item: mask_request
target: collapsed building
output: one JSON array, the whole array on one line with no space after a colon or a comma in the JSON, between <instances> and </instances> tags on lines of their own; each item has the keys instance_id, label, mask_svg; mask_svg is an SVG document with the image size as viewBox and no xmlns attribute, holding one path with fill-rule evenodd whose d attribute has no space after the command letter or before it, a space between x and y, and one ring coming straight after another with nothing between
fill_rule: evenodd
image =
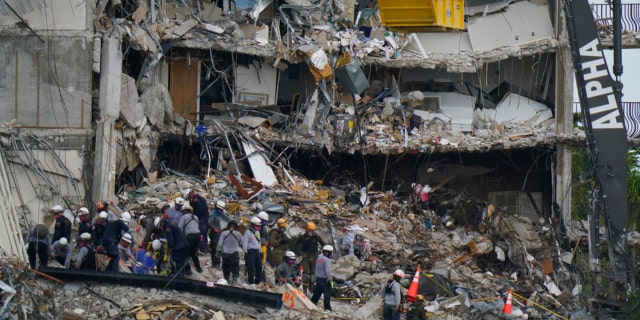
<instances>
[{"instance_id":1,"label":"collapsed building","mask_svg":"<svg viewBox=\"0 0 640 320\"><path fill-rule=\"evenodd\" d=\"M73 209L107 200L138 215L152 211L159 202L173 200L182 188L196 188L214 200L223 198L238 202L234 215L249 216L257 203L273 205L272 216L284 215L294 221L318 220L326 231L349 225L375 244L378 256L392 257L383 268L414 261L455 283L468 278L480 283L492 267L509 261L508 275L520 272L537 279L521 290L530 294L554 292L547 299L558 308L558 296L568 299L581 295L575 275L567 271L573 257L566 244L579 242L584 235L577 226L571 239L565 238L559 223L571 224L571 148L584 144L584 133L573 128L571 54L567 51L560 4L544 1L454 1L445 8L400 9L383 1L322 0L246 1L207 1L187 0L145 1L123 0L18 1L0 0L0 34L5 68L0 72L2 120L2 154L7 170L4 196L22 227L48 220L48 208L59 203ZM428 27L407 25L403 15L430 20L419 13L447 9L447 14ZM431 244L411 236L425 232L425 220L434 225ZM467 292L471 297L496 296L494 282L484 283L485 292Z\"/></svg>"}]
</instances>

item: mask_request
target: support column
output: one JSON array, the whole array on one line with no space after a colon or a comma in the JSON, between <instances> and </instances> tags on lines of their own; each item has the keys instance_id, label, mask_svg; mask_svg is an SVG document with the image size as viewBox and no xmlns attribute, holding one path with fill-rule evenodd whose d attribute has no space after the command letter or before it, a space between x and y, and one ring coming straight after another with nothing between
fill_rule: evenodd
<instances>
[{"instance_id":1,"label":"support column","mask_svg":"<svg viewBox=\"0 0 640 320\"><path fill-rule=\"evenodd\" d=\"M115 200L115 182L117 135L118 130L114 127L115 120L119 117L121 85L122 59L120 50L122 37L119 29L116 27L104 35L102 44L99 98L99 107L100 117L96 125L96 133L93 188L93 200L98 201L102 199Z\"/></svg>"},{"instance_id":2,"label":"support column","mask_svg":"<svg viewBox=\"0 0 640 320\"><path fill-rule=\"evenodd\" d=\"M569 134L573 131L573 68L571 50L567 41L566 45L558 48L555 58L555 91L556 119L555 124L556 135ZM572 162L571 160L572 150L571 146L564 144L557 145L556 166L554 181L554 201L559 205L563 224L571 220L571 178ZM556 33L559 39L567 39L568 37L562 4L562 1L557 1L556 14Z\"/></svg>"}]
</instances>

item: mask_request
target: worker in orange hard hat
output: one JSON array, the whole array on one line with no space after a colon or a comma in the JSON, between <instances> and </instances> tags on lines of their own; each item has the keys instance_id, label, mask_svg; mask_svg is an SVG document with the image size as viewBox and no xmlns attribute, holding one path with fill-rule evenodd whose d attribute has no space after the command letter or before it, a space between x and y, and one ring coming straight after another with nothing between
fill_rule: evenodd
<instances>
[{"instance_id":1,"label":"worker in orange hard hat","mask_svg":"<svg viewBox=\"0 0 640 320\"><path fill-rule=\"evenodd\" d=\"M287 221L283 218L279 218L276 222L277 224L276 228L272 229L269 234L270 244L271 249L269 253L269 260L270 265L275 267L280 265L283 260L284 255L287 250L289 242L289 237L285 233L287 225Z\"/></svg>"},{"instance_id":2,"label":"worker in orange hard hat","mask_svg":"<svg viewBox=\"0 0 640 320\"><path fill-rule=\"evenodd\" d=\"M310 281L311 283L315 283L315 274L316 260L318 256L319 250L321 248L325 245L324 241L320 238L316 232L316 224L313 222L307 222L305 226L306 232L297 238L295 246L297 252L301 252L302 257L301 265L304 269L304 274L305 278L304 281Z\"/></svg>"}]
</instances>

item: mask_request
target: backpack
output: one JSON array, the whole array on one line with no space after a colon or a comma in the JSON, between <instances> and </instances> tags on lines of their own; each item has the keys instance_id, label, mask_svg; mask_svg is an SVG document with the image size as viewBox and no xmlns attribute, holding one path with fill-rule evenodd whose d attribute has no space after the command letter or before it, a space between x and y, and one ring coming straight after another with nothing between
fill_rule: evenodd
<instances>
[{"instance_id":1,"label":"backpack","mask_svg":"<svg viewBox=\"0 0 640 320\"><path fill-rule=\"evenodd\" d=\"M39 224L35 226L35 235L40 239L44 239L48 234L48 229L46 226L42 224Z\"/></svg>"}]
</instances>

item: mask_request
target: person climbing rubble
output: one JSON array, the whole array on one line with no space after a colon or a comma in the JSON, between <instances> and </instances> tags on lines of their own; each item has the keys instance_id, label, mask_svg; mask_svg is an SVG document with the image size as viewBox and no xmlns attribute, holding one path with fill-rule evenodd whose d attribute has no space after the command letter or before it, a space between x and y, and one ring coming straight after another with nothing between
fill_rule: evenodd
<instances>
[{"instance_id":1,"label":"person climbing rubble","mask_svg":"<svg viewBox=\"0 0 640 320\"><path fill-rule=\"evenodd\" d=\"M294 266L297 258L294 252L290 251L286 251L284 255L284 260L277 267L274 272L276 281L276 284L283 285L281 284L289 283L298 285L301 279L296 275L296 271Z\"/></svg>"},{"instance_id":2,"label":"person climbing rubble","mask_svg":"<svg viewBox=\"0 0 640 320\"><path fill-rule=\"evenodd\" d=\"M119 220L112 221L107 224L104 231L104 235L101 241L101 246L103 247L110 259L105 271L115 273L119 272L119 268L120 254L118 249L118 245L123 232L129 232L129 224L132 216L127 212L123 212Z\"/></svg>"},{"instance_id":3,"label":"person climbing rubble","mask_svg":"<svg viewBox=\"0 0 640 320\"><path fill-rule=\"evenodd\" d=\"M262 256L262 247L260 241L260 232L262 225L261 219L257 217L251 217L251 227L246 230L243 236L243 250L245 254L245 264L248 277L248 284L259 284L261 280L262 268L261 260Z\"/></svg>"},{"instance_id":4,"label":"person climbing rubble","mask_svg":"<svg viewBox=\"0 0 640 320\"><path fill-rule=\"evenodd\" d=\"M182 230L188 241L188 245L186 251L186 260L184 270L185 275L191 275L192 271L187 259L191 258L195 269L199 274L203 271L201 267L198 255L198 248L200 240L200 229L198 228L199 218L193 214L193 209L189 203L185 203L182 207L182 211L183 215L178 224L179 229Z\"/></svg>"},{"instance_id":5,"label":"person climbing rubble","mask_svg":"<svg viewBox=\"0 0 640 320\"><path fill-rule=\"evenodd\" d=\"M200 231L200 236L198 248L198 254L205 255L208 247L208 222L210 214L208 206L206 199L202 196L196 193L196 191L192 189L187 189L184 191L185 197L189 202L193 209L193 213L199 220L198 227Z\"/></svg>"},{"instance_id":6,"label":"person climbing rubble","mask_svg":"<svg viewBox=\"0 0 640 320\"><path fill-rule=\"evenodd\" d=\"M94 221L91 232L93 241L95 246L101 245L105 230L108 223L107 218L108 220L108 213L102 210L98 215L96 220Z\"/></svg>"},{"instance_id":7,"label":"person climbing rubble","mask_svg":"<svg viewBox=\"0 0 640 320\"><path fill-rule=\"evenodd\" d=\"M284 218L280 218L276 221L277 227L271 230L269 234L270 244L271 248L268 260L271 266L279 266L283 260L286 251L289 243L289 239L285 233L287 222Z\"/></svg>"},{"instance_id":8,"label":"person climbing rubble","mask_svg":"<svg viewBox=\"0 0 640 320\"><path fill-rule=\"evenodd\" d=\"M29 262L31 269L36 269L36 258L39 259L40 265L39 263L38 268L46 267L47 265L49 255L49 251L51 244L51 240L48 232L48 228L44 224L39 224L32 228L26 237L27 247L27 251Z\"/></svg>"},{"instance_id":9,"label":"person climbing rubble","mask_svg":"<svg viewBox=\"0 0 640 320\"><path fill-rule=\"evenodd\" d=\"M332 256L334 248L330 245L324 245L322 249L322 253L318 256L315 265L316 284L313 290L313 294L311 298L311 301L314 305L317 304L321 296L324 296L324 307L325 311L332 311L330 302L331 298L331 289L333 286L333 279L331 265Z\"/></svg>"},{"instance_id":10,"label":"person climbing rubble","mask_svg":"<svg viewBox=\"0 0 640 320\"><path fill-rule=\"evenodd\" d=\"M261 260L261 266L265 267L268 253L268 249L270 245L269 231L267 230L267 226L269 222L269 217L266 211L260 211L257 216L261 220L260 237L260 241L262 253Z\"/></svg>"},{"instance_id":11,"label":"person climbing rubble","mask_svg":"<svg viewBox=\"0 0 640 320\"><path fill-rule=\"evenodd\" d=\"M305 226L306 230L304 234L298 237L294 246L297 252L302 252L302 258L301 265L304 269L304 281L306 282L315 283L315 273L316 260L319 248L325 245L324 241L316 234L316 225L312 222L307 222Z\"/></svg>"},{"instance_id":12,"label":"person climbing rubble","mask_svg":"<svg viewBox=\"0 0 640 320\"><path fill-rule=\"evenodd\" d=\"M67 240L71 239L71 227L72 225L68 218L65 217L63 213L64 209L59 205L54 205L50 211L53 216L55 220L54 234L53 235L52 241L55 242L59 240L63 237L67 239Z\"/></svg>"},{"instance_id":13,"label":"person climbing rubble","mask_svg":"<svg viewBox=\"0 0 640 320\"><path fill-rule=\"evenodd\" d=\"M64 236L57 241L56 241L50 246L51 258L60 263L66 269L68 269L70 265L72 254L72 248L68 241Z\"/></svg>"},{"instance_id":14,"label":"person climbing rubble","mask_svg":"<svg viewBox=\"0 0 640 320\"><path fill-rule=\"evenodd\" d=\"M85 232L79 236L79 240L78 244L79 248L79 251L75 258L74 264L74 268L77 270L83 269L86 270L96 270L95 250L92 248L91 233Z\"/></svg>"},{"instance_id":15,"label":"person climbing rubble","mask_svg":"<svg viewBox=\"0 0 640 320\"><path fill-rule=\"evenodd\" d=\"M131 270L134 265L135 267L136 259L131 250L131 245L132 247L133 240L132 236L128 233L124 233L121 238L117 246L119 255L119 259L123 261Z\"/></svg>"},{"instance_id":16,"label":"person climbing rubble","mask_svg":"<svg viewBox=\"0 0 640 320\"><path fill-rule=\"evenodd\" d=\"M384 302L383 311L383 320L399 320L402 313L402 295L399 281L400 282L404 277L404 272L399 269L394 271L392 279L388 280L386 284L381 288L379 293L381 297L383 297Z\"/></svg>"},{"instance_id":17,"label":"person climbing rubble","mask_svg":"<svg viewBox=\"0 0 640 320\"><path fill-rule=\"evenodd\" d=\"M222 259L222 267L224 279L231 285L236 285L239 277L239 253L240 253L243 236L237 231L238 225L235 220L230 220L227 225L227 229L221 233L220 237L216 246L216 250L220 255ZM231 274L233 278L230 279Z\"/></svg>"},{"instance_id":18,"label":"person climbing rubble","mask_svg":"<svg viewBox=\"0 0 640 320\"><path fill-rule=\"evenodd\" d=\"M215 208L210 216L208 221L209 231L211 262L213 268L218 268L220 265L220 257L217 253L216 247L219 241L222 230L221 223L221 215L223 214L226 207L226 202L222 200L218 200L216 203Z\"/></svg>"}]
</instances>

